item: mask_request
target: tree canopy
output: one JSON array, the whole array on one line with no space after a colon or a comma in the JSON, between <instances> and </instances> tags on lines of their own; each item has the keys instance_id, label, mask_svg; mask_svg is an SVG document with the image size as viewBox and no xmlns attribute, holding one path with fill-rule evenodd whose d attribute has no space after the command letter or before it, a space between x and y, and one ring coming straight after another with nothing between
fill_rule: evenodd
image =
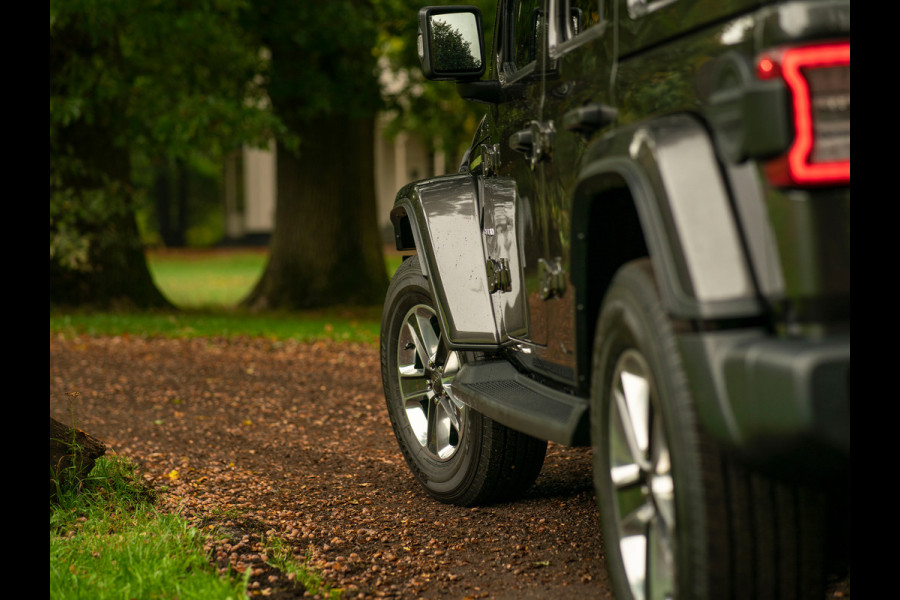
<instances>
[{"instance_id":1,"label":"tree canopy","mask_svg":"<svg viewBox=\"0 0 900 600\"><path fill-rule=\"evenodd\" d=\"M240 25L243 0L219 0L207 3L173 3L136 0L97 1L83 0L52 0L50 7L50 274L52 303L109 305L120 301L144 307L167 304L149 277L134 218L134 209L143 192L133 184L134 158L157 159L184 158L198 153L216 157L242 143L262 143L282 128L263 103L264 91L256 77L262 63L258 48Z\"/></svg>"},{"instance_id":2,"label":"tree canopy","mask_svg":"<svg viewBox=\"0 0 900 600\"><path fill-rule=\"evenodd\" d=\"M394 116L390 132L413 131L455 160L470 140L480 110L462 101L450 84L424 84L415 53L417 3L410 0L334 0L312 3L277 0L211 0L207 2L164 2L160 0L50 0L50 266L51 304L71 304L159 306L167 304L149 275L135 220L135 210L148 192L144 181L136 181L135 166L201 158L214 162L241 145L263 146L276 138L281 153L309 163L324 136L347 136L345 145L328 154L330 162L355 163L348 171L363 187L342 191L374 205L371 168L371 121L378 110L387 110ZM323 197L317 206L356 211L365 219L374 219L374 212ZM387 67L402 83L387 91L378 79Z\"/></svg>"},{"instance_id":3,"label":"tree canopy","mask_svg":"<svg viewBox=\"0 0 900 600\"><path fill-rule=\"evenodd\" d=\"M480 69L481 63L473 54L471 44L464 40L460 31L447 22L436 20L432 25L433 51L433 60L435 65L439 65L443 69L457 71Z\"/></svg>"}]
</instances>

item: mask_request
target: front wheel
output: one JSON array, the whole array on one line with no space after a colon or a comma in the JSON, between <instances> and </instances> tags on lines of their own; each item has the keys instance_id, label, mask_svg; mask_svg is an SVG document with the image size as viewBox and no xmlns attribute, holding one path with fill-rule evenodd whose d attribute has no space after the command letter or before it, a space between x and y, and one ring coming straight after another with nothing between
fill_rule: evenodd
<instances>
[{"instance_id":1,"label":"front wheel","mask_svg":"<svg viewBox=\"0 0 900 600\"><path fill-rule=\"evenodd\" d=\"M404 261L392 279L386 298L381 329L381 357L382 379L388 412L397 441L407 464L417 479L430 495L443 502L467 506L513 499L529 488L539 474L545 456L547 443L501 425L467 406L453 392L453 378L470 355L449 350L428 282L422 274L417 256Z\"/></svg>"},{"instance_id":2,"label":"front wheel","mask_svg":"<svg viewBox=\"0 0 900 600\"><path fill-rule=\"evenodd\" d=\"M700 429L672 326L663 308L649 260L645 259L626 264L617 274L604 300L596 331L591 396L591 423L595 484L611 579L618 600L695 600L824 598L823 534L825 526L822 494L770 479L747 470L724 454Z\"/></svg>"}]
</instances>

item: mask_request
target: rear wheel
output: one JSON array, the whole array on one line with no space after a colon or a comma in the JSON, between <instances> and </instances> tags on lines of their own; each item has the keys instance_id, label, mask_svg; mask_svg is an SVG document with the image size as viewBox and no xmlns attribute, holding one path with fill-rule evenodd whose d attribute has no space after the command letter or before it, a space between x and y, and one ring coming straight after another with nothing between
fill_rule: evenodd
<instances>
[{"instance_id":1,"label":"rear wheel","mask_svg":"<svg viewBox=\"0 0 900 600\"><path fill-rule=\"evenodd\" d=\"M620 600L766 598L824 598L823 534L825 526L822 494L777 482L745 469L724 455L699 428L672 326L661 304L650 263L645 259L626 264L617 274L603 303L595 337L591 408L594 479L607 553L607 562L616 595Z\"/></svg>"},{"instance_id":2,"label":"rear wheel","mask_svg":"<svg viewBox=\"0 0 900 600\"><path fill-rule=\"evenodd\" d=\"M399 446L410 469L429 494L441 501L461 505L481 504L512 499L524 492L538 476L544 459L547 443L500 425L462 403L453 393L453 378L470 355L448 348L429 286L421 271L417 256L403 262L392 280L386 298L381 331L381 355L382 377L388 412Z\"/></svg>"}]
</instances>

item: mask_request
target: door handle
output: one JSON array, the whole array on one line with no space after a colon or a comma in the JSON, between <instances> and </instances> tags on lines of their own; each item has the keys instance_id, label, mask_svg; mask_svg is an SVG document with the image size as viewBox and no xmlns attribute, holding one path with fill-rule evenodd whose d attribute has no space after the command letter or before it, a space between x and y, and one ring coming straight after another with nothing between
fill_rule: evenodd
<instances>
[{"instance_id":1,"label":"door handle","mask_svg":"<svg viewBox=\"0 0 900 600\"><path fill-rule=\"evenodd\" d=\"M552 121L544 122L532 121L527 128L513 133L508 140L510 148L527 156L530 160L532 167L542 160L549 158L551 153L555 137L555 129Z\"/></svg>"},{"instance_id":2,"label":"door handle","mask_svg":"<svg viewBox=\"0 0 900 600\"><path fill-rule=\"evenodd\" d=\"M509 147L513 150L524 154L530 157L534 146L533 141L533 136L531 128L529 128L518 131L512 134L509 139Z\"/></svg>"},{"instance_id":3,"label":"door handle","mask_svg":"<svg viewBox=\"0 0 900 600\"><path fill-rule=\"evenodd\" d=\"M617 117L617 109L606 105L594 103L579 107L567 112L563 117L563 126L566 130L585 135L589 135L613 123Z\"/></svg>"}]
</instances>

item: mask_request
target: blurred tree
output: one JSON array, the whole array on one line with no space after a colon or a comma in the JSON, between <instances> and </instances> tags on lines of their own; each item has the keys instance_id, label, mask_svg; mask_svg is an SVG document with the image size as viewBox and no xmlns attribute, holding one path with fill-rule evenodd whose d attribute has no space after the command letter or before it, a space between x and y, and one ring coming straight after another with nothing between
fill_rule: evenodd
<instances>
[{"instance_id":1,"label":"blurred tree","mask_svg":"<svg viewBox=\"0 0 900 600\"><path fill-rule=\"evenodd\" d=\"M440 68L450 70L474 70L480 68L481 62L473 56L471 44L464 40L460 31L444 21L436 20L432 27L433 60L435 65L440 65Z\"/></svg>"},{"instance_id":2,"label":"blurred tree","mask_svg":"<svg viewBox=\"0 0 900 600\"><path fill-rule=\"evenodd\" d=\"M262 144L281 127L263 103L264 91L255 77L263 63L254 40L246 34L239 19L244 0L216 0L204 3L122 0L103 2L92 0L50 0L50 280L52 304L110 306L120 302L145 307L168 305L149 275L133 212L144 191L135 187L131 168L135 155L157 165L186 160L195 153L216 157L242 143Z\"/></svg>"},{"instance_id":3,"label":"blurred tree","mask_svg":"<svg viewBox=\"0 0 900 600\"><path fill-rule=\"evenodd\" d=\"M377 77L375 51L378 38L378 12L369 0L331 0L327 2L298 2L291 0L258 0L246 17L248 25L258 33L261 44L270 54L266 83L274 111L300 143L277 142L277 204L269 257L263 276L242 304L255 309L319 307L336 304L371 305L382 301L388 285L376 216L373 148L375 115L382 106Z\"/></svg>"},{"instance_id":4,"label":"blurred tree","mask_svg":"<svg viewBox=\"0 0 900 600\"><path fill-rule=\"evenodd\" d=\"M134 207L148 190L134 187L134 160L157 167L159 189L170 188L165 179L168 166L182 164L199 155L215 158L245 142L261 146L274 135L278 150L278 203L270 256L263 278L244 303L255 308L298 308L340 303L368 304L382 300L386 281L375 212L373 139L375 112L388 106L394 113L393 131L413 131L448 154L458 156L469 142L481 111L457 97L453 85L423 84L415 49L417 3L410 0L332 0L326 3L298 3L285 0L214 0L202 3L147 1L52 0L50 19L50 274L52 303L109 305L122 300L142 307L166 304L149 276L135 224ZM382 95L378 75L389 66L405 83ZM489 33L494 12L486 0L479 1L487 7L485 29Z\"/></svg>"},{"instance_id":5,"label":"blurred tree","mask_svg":"<svg viewBox=\"0 0 900 600\"><path fill-rule=\"evenodd\" d=\"M396 75L391 86L385 90L386 109L392 117L387 130L387 135L395 135L400 132L413 132L426 142L432 144L432 150L443 153L447 161L446 170L454 171L462 155L471 143L476 127L486 110L484 105L464 100L458 96L455 84L448 82L430 82L424 79L416 50L417 14L423 3L410 0L381 0L382 12L379 45L383 65ZM486 55L490 55L491 44L497 0L470 0L465 4L474 5L481 11ZM453 0L432 0L427 4L436 5L459 4Z\"/></svg>"}]
</instances>

